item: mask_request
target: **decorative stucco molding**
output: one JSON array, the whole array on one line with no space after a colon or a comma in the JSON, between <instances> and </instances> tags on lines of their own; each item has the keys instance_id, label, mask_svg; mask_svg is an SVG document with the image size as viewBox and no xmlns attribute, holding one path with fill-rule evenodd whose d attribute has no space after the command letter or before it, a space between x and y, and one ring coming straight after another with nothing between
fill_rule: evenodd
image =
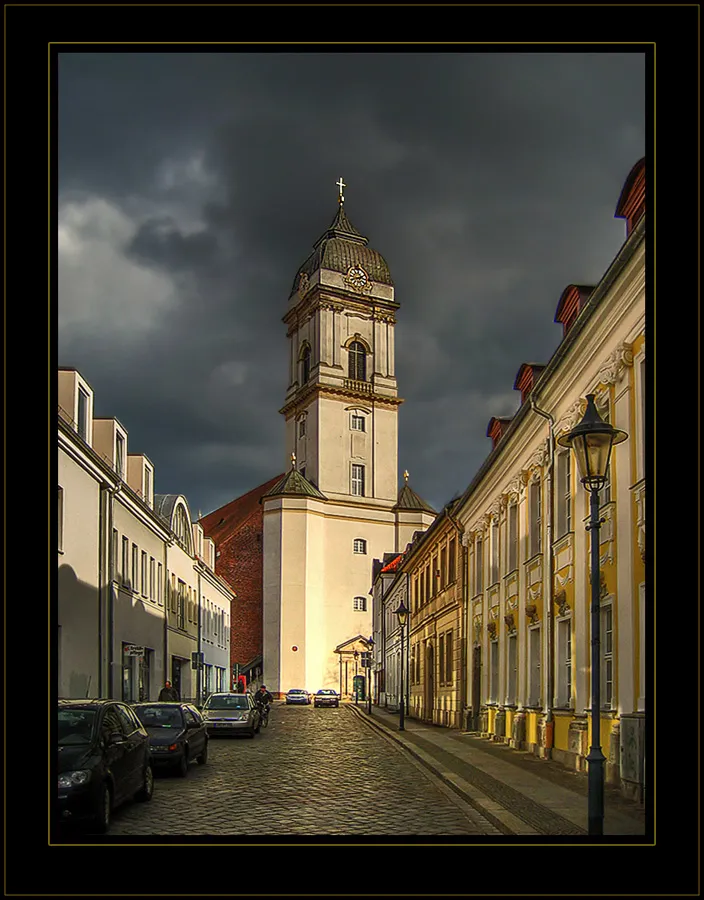
<instances>
[{"instance_id":1,"label":"decorative stucco molding","mask_svg":"<svg viewBox=\"0 0 704 900\"><path fill-rule=\"evenodd\" d=\"M491 640L495 639L497 635L496 636L497 630L497 623L494 621L492 621L487 624L487 631Z\"/></svg>"},{"instance_id":2,"label":"decorative stucco molding","mask_svg":"<svg viewBox=\"0 0 704 900\"><path fill-rule=\"evenodd\" d=\"M637 486L634 492L636 507L637 540L641 558L644 563L645 559L645 483L640 484L642 485Z\"/></svg>"},{"instance_id":3,"label":"decorative stucco molding","mask_svg":"<svg viewBox=\"0 0 704 900\"><path fill-rule=\"evenodd\" d=\"M530 621L530 624L534 625L539 623L539 619L537 610L537 606L534 604L527 604L525 608L525 612Z\"/></svg>"},{"instance_id":4,"label":"decorative stucco molding","mask_svg":"<svg viewBox=\"0 0 704 900\"><path fill-rule=\"evenodd\" d=\"M516 633L516 626L513 613L509 613L504 616L504 620L508 634Z\"/></svg>"},{"instance_id":5,"label":"decorative stucco molding","mask_svg":"<svg viewBox=\"0 0 704 900\"><path fill-rule=\"evenodd\" d=\"M627 368L633 366L633 359L632 344L625 341L620 343L616 349L610 354L600 368L598 375L598 381L605 384L615 384L621 380Z\"/></svg>"},{"instance_id":6,"label":"decorative stucco molding","mask_svg":"<svg viewBox=\"0 0 704 900\"><path fill-rule=\"evenodd\" d=\"M469 547L472 541L473 537L472 533L468 531L464 531L461 536L461 542L462 546L466 548Z\"/></svg>"},{"instance_id":7,"label":"decorative stucco molding","mask_svg":"<svg viewBox=\"0 0 704 900\"><path fill-rule=\"evenodd\" d=\"M558 421L555 427L555 432L556 436L560 435L569 431L580 421L584 414L586 407L586 400L580 398L574 402L565 414Z\"/></svg>"},{"instance_id":8,"label":"decorative stucco molding","mask_svg":"<svg viewBox=\"0 0 704 900\"><path fill-rule=\"evenodd\" d=\"M565 616L570 609L570 607L567 602L566 591L563 589L559 589L555 594L553 600L558 609L559 616Z\"/></svg>"}]
</instances>

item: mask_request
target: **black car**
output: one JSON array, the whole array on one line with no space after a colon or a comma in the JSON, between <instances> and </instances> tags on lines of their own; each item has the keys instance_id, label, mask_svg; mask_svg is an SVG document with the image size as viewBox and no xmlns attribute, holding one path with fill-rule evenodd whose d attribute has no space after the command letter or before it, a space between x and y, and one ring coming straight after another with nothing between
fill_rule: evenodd
<instances>
[{"instance_id":1,"label":"black car","mask_svg":"<svg viewBox=\"0 0 704 900\"><path fill-rule=\"evenodd\" d=\"M103 833L108 830L113 809L129 799L152 800L153 778L148 734L129 705L114 700L97 699L93 700L59 700L57 728L58 758L58 810L61 823L87 823L95 832Z\"/></svg>"},{"instance_id":2,"label":"black car","mask_svg":"<svg viewBox=\"0 0 704 900\"><path fill-rule=\"evenodd\" d=\"M165 766L175 770L182 778L187 775L189 762L196 760L201 764L206 764L208 755L208 736L204 719L198 709L191 704L174 702L144 702L133 705L135 712L149 736L153 766Z\"/></svg>"}]
</instances>

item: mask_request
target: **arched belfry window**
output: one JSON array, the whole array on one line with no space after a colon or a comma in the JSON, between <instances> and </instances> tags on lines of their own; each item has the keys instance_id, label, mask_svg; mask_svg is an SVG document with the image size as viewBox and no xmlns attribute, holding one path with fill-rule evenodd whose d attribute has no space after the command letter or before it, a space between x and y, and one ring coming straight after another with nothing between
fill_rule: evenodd
<instances>
[{"instance_id":1,"label":"arched belfry window","mask_svg":"<svg viewBox=\"0 0 704 900\"><path fill-rule=\"evenodd\" d=\"M366 381L366 352L364 346L358 341L353 341L349 346L348 350L349 366L349 372L348 377L353 380Z\"/></svg>"},{"instance_id":2,"label":"arched belfry window","mask_svg":"<svg viewBox=\"0 0 704 900\"><path fill-rule=\"evenodd\" d=\"M301 364L301 383L304 384L310 379L311 357L311 350L310 345L305 344L301 352L300 360Z\"/></svg>"}]
</instances>

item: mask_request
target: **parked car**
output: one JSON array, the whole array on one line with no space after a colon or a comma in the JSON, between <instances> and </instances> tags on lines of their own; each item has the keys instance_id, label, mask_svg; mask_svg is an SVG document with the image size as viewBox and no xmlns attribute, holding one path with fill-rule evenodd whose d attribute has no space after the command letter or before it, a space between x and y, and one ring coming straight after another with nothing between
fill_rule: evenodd
<instances>
[{"instance_id":1,"label":"parked car","mask_svg":"<svg viewBox=\"0 0 704 900\"><path fill-rule=\"evenodd\" d=\"M287 692L285 701L286 705L293 704L311 704L311 699L309 693L302 689L291 689Z\"/></svg>"},{"instance_id":2,"label":"parked car","mask_svg":"<svg viewBox=\"0 0 704 900\"><path fill-rule=\"evenodd\" d=\"M203 707L202 712L209 734L244 734L251 738L260 730L260 714L250 693L212 693L207 699Z\"/></svg>"},{"instance_id":3,"label":"parked car","mask_svg":"<svg viewBox=\"0 0 704 900\"><path fill-rule=\"evenodd\" d=\"M164 766L176 771L182 778L187 775L189 763L196 759L199 764L206 764L208 755L208 736L205 720L196 707L186 703L162 702L141 702L133 705L134 711L149 735L151 753L154 766Z\"/></svg>"},{"instance_id":4,"label":"parked car","mask_svg":"<svg viewBox=\"0 0 704 900\"><path fill-rule=\"evenodd\" d=\"M328 689L321 689L314 695L314 707L330 706L335 707L339 707L339 695L334 690Z\"/></svg>"},{"instance_id":5,"label":"parked car","mask_svg":"<svg viewBox=\"0 0 704 900\"><path fill-rule=\"evenodd\" d=\"M58 700L57 744L58 762L58 804L60 823L87 823L95 832L103 833L108 830L113 810L127 800L150 801L153 793L153 781L149 737L137 716L127 704L108 699L72 700Z\"/></svg>"}]
</instances>

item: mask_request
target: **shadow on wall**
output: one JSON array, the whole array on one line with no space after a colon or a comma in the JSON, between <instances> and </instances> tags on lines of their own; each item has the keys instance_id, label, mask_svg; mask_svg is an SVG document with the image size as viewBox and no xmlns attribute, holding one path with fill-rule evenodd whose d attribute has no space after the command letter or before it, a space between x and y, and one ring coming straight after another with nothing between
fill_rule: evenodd
<instances>
[{"instance_id":1,"label":"shadow on wall","mask_svg":"<svg viewBox=\"0 0 704 900\"><path fill-rule=\"evenodd\" d=\"M98 642L98 589L78 579L73 568L68 565L60 565L58 572L58 621L53 621L52 626L60 626L59 636L60 646L55 643L52 648L52 670L59 675L59 695L64 697L79 698L99 695L99 668L100 650Z\"/></svg>"},{"instance_id":2,"label":"shadow on wall","mask_svg":"<svg viewBox=\"0 0 704 900\"><path fill-rule=\"evenodd\" d=\"M59 674L59 696L69 698L122 696L121 671L121 646L120 633L127 634L136 643L151 636L154 652L154 659L151 673L150 698L155 700L164 678L163 640L164 607L152 607L150 602L122 590L117 592L113 613L115 625L112 674L112 686L103 683L101 692L99 683L100 647L99 622L99 592L97 588L80 580L71 566L62 564L58 571L58 617L52 623L53 627L60 626L60 648L55 641L52 647L52 669ZM107 646L108 622L104 621L103 645ZM125 619L129 620L129 629L125 628Z\"/></svg>"}]
</instances>

